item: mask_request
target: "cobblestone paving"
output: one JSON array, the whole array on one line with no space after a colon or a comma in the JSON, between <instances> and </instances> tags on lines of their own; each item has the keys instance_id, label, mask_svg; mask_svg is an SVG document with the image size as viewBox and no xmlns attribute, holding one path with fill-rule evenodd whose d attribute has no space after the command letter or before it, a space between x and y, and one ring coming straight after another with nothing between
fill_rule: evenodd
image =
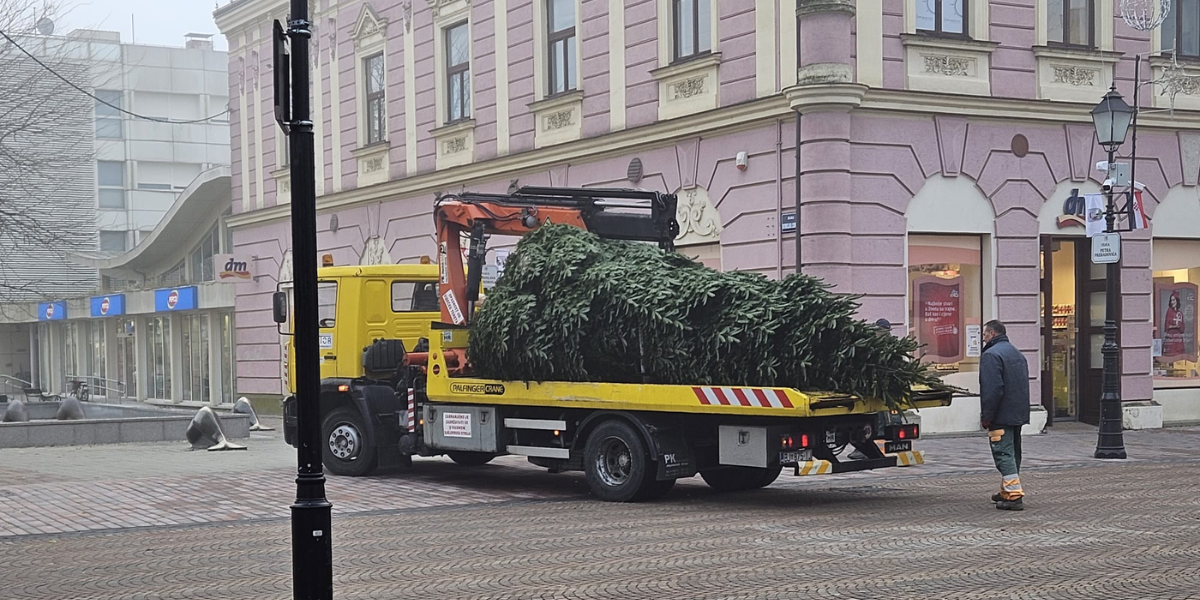
<instances>
[{"instance_id":1,"label":"cobblestone paving","mask_svg":"<svg viewBox=\"0 0 1200 600\"><path fill-rule=\"evenodd\" d=\"M672 493L665 501L642 505L613 505L579 499L507 502L339 517L334 521L336 595L343 599L400 598L682 598L1200 598L1200 508L1200 463L1179 463L1125 468L1075 467L1026 475L1036 492L1024 514L994 511L985 497L996 482L982 474L953 477L893 479L878 485L835 485L809 489L769 489L756 493L718 495L693 485ZM288 598L290 575L287 520L52 536L26 536L0 541L6 599Z\"/></svg>"},{"instance_id":2,"label":"cobblestone paving","mask_svg":"<svg viewBox=\"0 0 1200 600\"><path fill-rule=\"evenodd\" d=\"M581 475L546 473L510 456L480 468L464 468L434 460L421 461L413 472L360 479L330 478L329 496L335 505L335 592L338 599L429 597L439 599L575 598L652 599L829 598L1200 598L1200 457L1200 428L1127 433L1130 461L1098 463L1090 458L1095 430L1069 427L1027 441L1030 464L1022 478L1031 493L1025 513L996 512L986 498L998 484L982 438L931 439L921 443L934 461L925 467L821 478L787 478L758 493L715 495L698 478L681 483L666 499L647 505L612 505L589 500ZM258 436L246 453L190 453L168 444L74 450L44 449L30 454L0 453L0 599L56 600L187 598L255 600L290 597L290 552L287 507L293 492L293 453L273 436ZM136 460L114 468L106 459Z\"/></svg>"}]
</instances>

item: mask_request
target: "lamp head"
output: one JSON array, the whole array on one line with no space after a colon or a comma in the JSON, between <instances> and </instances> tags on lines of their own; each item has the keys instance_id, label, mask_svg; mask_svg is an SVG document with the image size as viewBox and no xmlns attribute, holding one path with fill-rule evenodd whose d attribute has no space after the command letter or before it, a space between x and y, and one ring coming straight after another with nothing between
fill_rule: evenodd
<instances>
[{"instance_id":1,"label":"lamp head","mask_svg":"<svg viewBox=\"0 0 1200 600\"><path fill-rule=\"evenodd\" d=\"M1134 115L1134 108L1129 106L1115 88L1115 83L1096 107L1090 112L1096 132L1098 142L1106 151L1113 152L1123 144Z\"/></svg>"}]
</instances>

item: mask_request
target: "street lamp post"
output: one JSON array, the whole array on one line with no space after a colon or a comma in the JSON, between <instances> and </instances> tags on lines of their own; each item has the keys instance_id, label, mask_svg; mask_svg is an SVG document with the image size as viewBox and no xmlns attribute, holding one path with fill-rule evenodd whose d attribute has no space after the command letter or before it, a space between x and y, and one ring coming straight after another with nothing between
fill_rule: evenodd
<instances>
[{"instance_id":1,"label":"street lamp post","mask_svg":"<svg viewBox=\"0 0 1200 600\"><path fill-rule=\"evenodd\" d=\"M326 496L322 459L321 428L319 417L319 351L316 213L315 158L310 96L310 58L309 41L312 34L308 0L291 0L286 31L278 21L274 22L275 116L290 141L294 313L293 320L297 417L297 457L296 498L291 507L291 527L293 582L293 599L298 600L333 600L332 569L331 505ZM276 321L283 321L281 314L288 303L276 293Z\"/></svg>"},{"instance_id":2,"label":"street lamp post","mask_svg":"<svg viewBox=\"0 0 1200 600\"><path fill-rule=\"evenodd\" d=\"M1103 459L1126 459L1123 439L1116 315L1117 309L1117 284L1120 273L1119 262L1111 262L1106 265L1106 310L1104 330L1104 340L1101 350L1103 358L1103 379L1100 406L1101 410L1098 441L1094 456ZM1134 109L1127 104L1116 90L1114 84L1098 105L1090 112L1096 131L1098 143L1107 151L1108 164L1111 171L1117 149L1124 141L1134 114ZM1113 181L1107 180L1104 187L1106 198L1106 233L1117 232L1115 220L1118 212L1114 202Z\"/></svg>"}]
</instances>

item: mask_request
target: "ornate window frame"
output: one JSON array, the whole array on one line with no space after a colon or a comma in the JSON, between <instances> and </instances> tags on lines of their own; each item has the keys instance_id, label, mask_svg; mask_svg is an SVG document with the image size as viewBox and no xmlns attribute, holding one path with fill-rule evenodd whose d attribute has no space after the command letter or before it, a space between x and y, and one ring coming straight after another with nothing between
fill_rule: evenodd
<instances>
[{"instance_id":1,"label":"ornate window frame","mask_svg":"<svg viewBox=\"0 0 1200 600\"><path fill-rule=\"evenodd\" d=\"M939 38L948 42L958 40L988 41L990 37L989 27L990 23L989 0L964 0L964 2L971 2L970 6L966 11L967 31L965 35L950 34L934 35L917 29L917 16L916 3L922 0L904 0L904 13L905 33ZM1037 0L1044 3L1046 0Z\"/></svg>"},{"instance_id":2,"label":"ornate window frame","mask_svg":"<svg viewBox=\"0 0 1200 600\"><path fill-rule=\"evenodd\" d=\"M1033 49L1036 61L1037 99L1094 104L1111 85L1115 64L1123 54L1114 51L1114 33L1115 3L1105 0L1096 1L1093 5L1093 43L1092 48L1048 41L1049 5L1048 0L1036 0L1035 39L1037 43Z\"/></svg>"},{"instance_id":3,"label":"ornate window frame","mask_svg":"<svg viewBox=\"0 0 1200 600\"><path fill-rule=\"evenodd\" d=\"M582 0L575 0L575 32L577 81L574 89L556 94L549 93L549 4L550 0L534 0L533 13L534 41L534 69L535 101L527 105L535 116L535 149L581 139L582 135L583 66L582 61Z\"/></svg>"},{"instance_id":4,"label":"ornate window frame","mask_svg":"<svg viewBox=\"0 0 1200 600\"><path fill-rule=\"evenodd\" d=\"M676 60L674 56L673 21L674 0L657 0L657 16L659 67L651 71L651 75L658 82L659 120L667 120L719 108L719 66L721 61L718 4L713 0L700 0L711 2L710 23L712 44L709 52Z\"/></svg>"},{"instance_id":5,"label":"ornate window frame","mask_svg":"<svg viewBox=\"0 0 1200 600\"><path fill-rule=\"evenodd\" d=\"M448 106L446 38L447 28L465 23L470 41L468 59L469 63L468 80L471 86L470 105L470 115L475 115L474 50L473 28L470 18L471 0L427 0L432 10L434 31L435 97L436 123L443 124L431 131L436 143L436 168L441 169L470 164L474 161L474 132L476 123L473 117L447 124Z\"/></svg>"},{"instance_id":6,"label":"ornate window frame","mask_svg":"<svg viewBox=\"0 0 1200 600\"><path fill-rule=\"evenodd\" d=\"M390 148L389 133L385 127L382 141L368 144L367 82L366 67L367 59L378 55L382 56L385 76L384 105L386 111L389 86L387 81L388 57L386 50L388 20L378 16L370 3L363 3L351 32L351 38L354 43L354 54L357 148L350 153L356 158L359 187L385 182L389 179L388 154ZM385 126L388 121L385 113Z\"/></svg>"},{"instance_id":7,"label":"ornate window frame","mask_svg":"<svg viewBox=\"0 0 1200 600\"><path fill-rule=\"evenodd\" d=\"M539 101L552 97L583 90L582 19L582 0L574 0L575 14L574 36L576 48L576 84L574 88L558 93L551 93L549 89L549 57L550 53L549 42L549 4L554 0L534 0L533 12L534 42L535 47L534 61L535 99Z\"/></svg>"},{"instance_id":8,"label":"ornate window frame","mask_svg":"<svg viewBox=\"0 0 1200 600\"><path fill-rule=\"evenodd\" d=\"M1114 50L1115 3L1107 0L1099 0L1094 3L1093 18L1094 43L1092 49L1104 52L1110 52ZM1036 47L1051 46L1058 48L1072 49L1085 51L1089 49L1049 41L1048 36L1049 7L1048 0L1035 0L1036 17L1035 22L1035 33Z\"/></svg>"}]
</instances>

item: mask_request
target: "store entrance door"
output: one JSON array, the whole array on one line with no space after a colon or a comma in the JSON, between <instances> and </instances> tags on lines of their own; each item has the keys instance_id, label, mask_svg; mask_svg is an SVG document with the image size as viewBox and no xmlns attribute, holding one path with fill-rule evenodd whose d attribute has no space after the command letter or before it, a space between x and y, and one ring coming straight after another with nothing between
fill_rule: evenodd
<instances>
[{"instance_id":1,"label":"store entrance door","mask_svg":"<svg viewBox=\"0 0 1200 600\"><path fill-rule=\"evenodd\" d=\"M1042 382L1042 403L1048 414L1050 422L1079 420L1095 424L1099 415L1099 397L1102 378L1102 357L1100 352L1103 336L1105 291L1104 266L1091 264L1089 239L1083 238L1052 238L1047 236L1042 239L1041 278L1042 325L1043 343L1041 378Z\"/></svg>"}]
</instances>

